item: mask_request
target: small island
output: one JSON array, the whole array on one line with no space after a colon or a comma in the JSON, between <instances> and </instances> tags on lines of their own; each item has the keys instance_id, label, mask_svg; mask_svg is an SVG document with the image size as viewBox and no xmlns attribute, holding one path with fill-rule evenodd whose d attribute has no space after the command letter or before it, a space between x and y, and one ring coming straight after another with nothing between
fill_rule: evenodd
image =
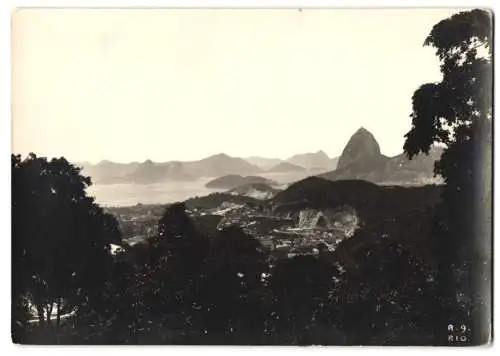
<instances>
[{"instance_id":1,"label":"small island","mask_svg":"<svg viewBox=\"0 0 500 356\"><path fill-rule=\"evenodd\" d=\"M268 172L276 173L293 172L303 172L307 170L304 167L294 164L287 162L283 162L281 163L280 163L268 170Z\"/></svg>"},{"instance_id":2,"label":"small island","mask_svg":"<svg viewBox=\"0 0 500 356\"><path fill-rule=\"evenodd\" d=\"M205 187L209 188L220 189L234 189L240 186L259 183L260 184L264 184L270 186L274 186L278 184L277 182L258 176L252 176L230 175L226 175L217 178L206 183Z\"/></svg>"}]
</instances>

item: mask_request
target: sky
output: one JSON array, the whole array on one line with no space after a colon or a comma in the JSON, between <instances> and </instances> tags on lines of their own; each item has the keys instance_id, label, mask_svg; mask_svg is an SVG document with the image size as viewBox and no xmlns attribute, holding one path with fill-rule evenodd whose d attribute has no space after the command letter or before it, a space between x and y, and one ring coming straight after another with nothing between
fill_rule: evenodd
<instances>
[{"instance_id":1,"label":"sky","mask_svg":"<svg viewBox=\"0 0 500 356\"><path fill-rule=\"evenodd\" d=\"M434 50L422 44L435 23L459 11L451 9L309 9L239 10L205 9L121 9L22 9L12 16L12 104L13 152L51 157L63 156L73 162L110 160L119 162L144 161L194 160L222 152L239 157L257 156L286 158L295 154L324 150L331 158L339 155L353 133L362 126L368 129L379 142L382 153L391 156L401 153L405 134L410 128L411 96L422 83L440 81L439 63Z\"/></svg>"}]
</instances>

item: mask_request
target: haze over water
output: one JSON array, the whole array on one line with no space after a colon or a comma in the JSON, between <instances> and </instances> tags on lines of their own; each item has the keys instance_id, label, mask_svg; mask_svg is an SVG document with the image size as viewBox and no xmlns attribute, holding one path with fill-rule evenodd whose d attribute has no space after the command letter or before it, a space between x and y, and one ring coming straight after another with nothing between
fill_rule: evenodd
<instances>
[{"instance_id":1,"label":"haze over water","mask_svg":"<svg viewBox=\"0 0 500 356\"><path fill-rule=\"evenodd\" d=\"M131 206L139 203L146 204L163 204L186 200L192 197L199 196L204 196L216 192L226 191L228 189L220 189L206 188L204 184L217 177L203 178L193 181L169 181L158 183L144 185L140 184L112 184L108 185L100 184L95 184L87 189L88 194L96 198L96 202L103 206ZM258 175L283 184L287 184L306 177L309 173L266 173Z\"/></svg>"}]
</instances>

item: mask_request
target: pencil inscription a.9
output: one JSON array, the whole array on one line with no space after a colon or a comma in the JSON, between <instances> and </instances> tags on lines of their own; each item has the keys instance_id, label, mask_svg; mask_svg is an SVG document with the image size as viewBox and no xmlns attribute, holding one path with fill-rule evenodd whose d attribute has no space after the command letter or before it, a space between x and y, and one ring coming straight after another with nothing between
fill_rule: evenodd
<instances>
[{"instance_id":1,"label":"pencil inscription a.9","mask_svg":"<svg viewBox=\"0 0 500 356\"><path fill-rule=\"evenodd\" d=\"M459 342L463 343L468 341L468 338L466 334L468 330L467 326L463 324L456 326L453 324L448 324L448 341L451 342Z\"/></svg>"}]
</instances>

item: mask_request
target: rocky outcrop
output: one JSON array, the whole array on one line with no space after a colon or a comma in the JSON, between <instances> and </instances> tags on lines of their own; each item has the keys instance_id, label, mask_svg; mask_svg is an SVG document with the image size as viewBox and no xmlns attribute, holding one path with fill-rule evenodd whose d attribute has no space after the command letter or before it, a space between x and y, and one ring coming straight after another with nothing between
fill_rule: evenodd
<instances>
[{"instance_id":1,"label":"rocky outcrop","mask_svg":"<svg viewBox=\"0 0 500 356\"><path fill-rule=\"evenodd\" d=\"M297 228L300 229L315 229L320 228L332 230L342 230L345 237L352 237L359 226L359 219L356 213L356 210L350 207L344 207L342 210L336 211L329 209L323 210L319 210L307 208L299 212Z\"/></svg>"},{"instance_id":2,"label":"rocky outcrop","mask_svg":"<svg viewBox=\"0 0 500 356\"><path fill-rule=\"evenodd\" d=\"M228 192L229 194L236 195L242 195L261 200L269 199L275 196L279 191L279 190L273 188L268 185L261 183L254 183L252 184L248 184L236 187Z\"/></svg>"},{"instance_id":3,"label":"rocky outcrop","mask_svg":"<svg viewBox=\"0 0 500 356\"><path fill-rule=\"evenodd\" d=\"M439 159L442 153L442 149L434 147L430 150L429 155L421 154L414 157L410 160L404 153L393 157L388 157L380 153L380 147L374 136L364 128L360 128L351 138L342 153L339 159L338 165L336 170L322 174L320 177L332 180L345 180L360 179L380 184L403 185L417 185L442 182L439 177L434 177L433 171L435 161Z\"/></svg>"},{"instance_id":4,"label":"rocky outcrop","mask_svg":"<svg viewBox=\"0 0 500 356\"><path fill-rule=\"evenodd\" d=\"M362 127L350 138L350 139L344 149L338 161L337 169L343 169L361 161L362 162L368 162L366 161L377 159L381 156L380 147L374 136L369 131Z\"/></svg>"}]
</instances>

